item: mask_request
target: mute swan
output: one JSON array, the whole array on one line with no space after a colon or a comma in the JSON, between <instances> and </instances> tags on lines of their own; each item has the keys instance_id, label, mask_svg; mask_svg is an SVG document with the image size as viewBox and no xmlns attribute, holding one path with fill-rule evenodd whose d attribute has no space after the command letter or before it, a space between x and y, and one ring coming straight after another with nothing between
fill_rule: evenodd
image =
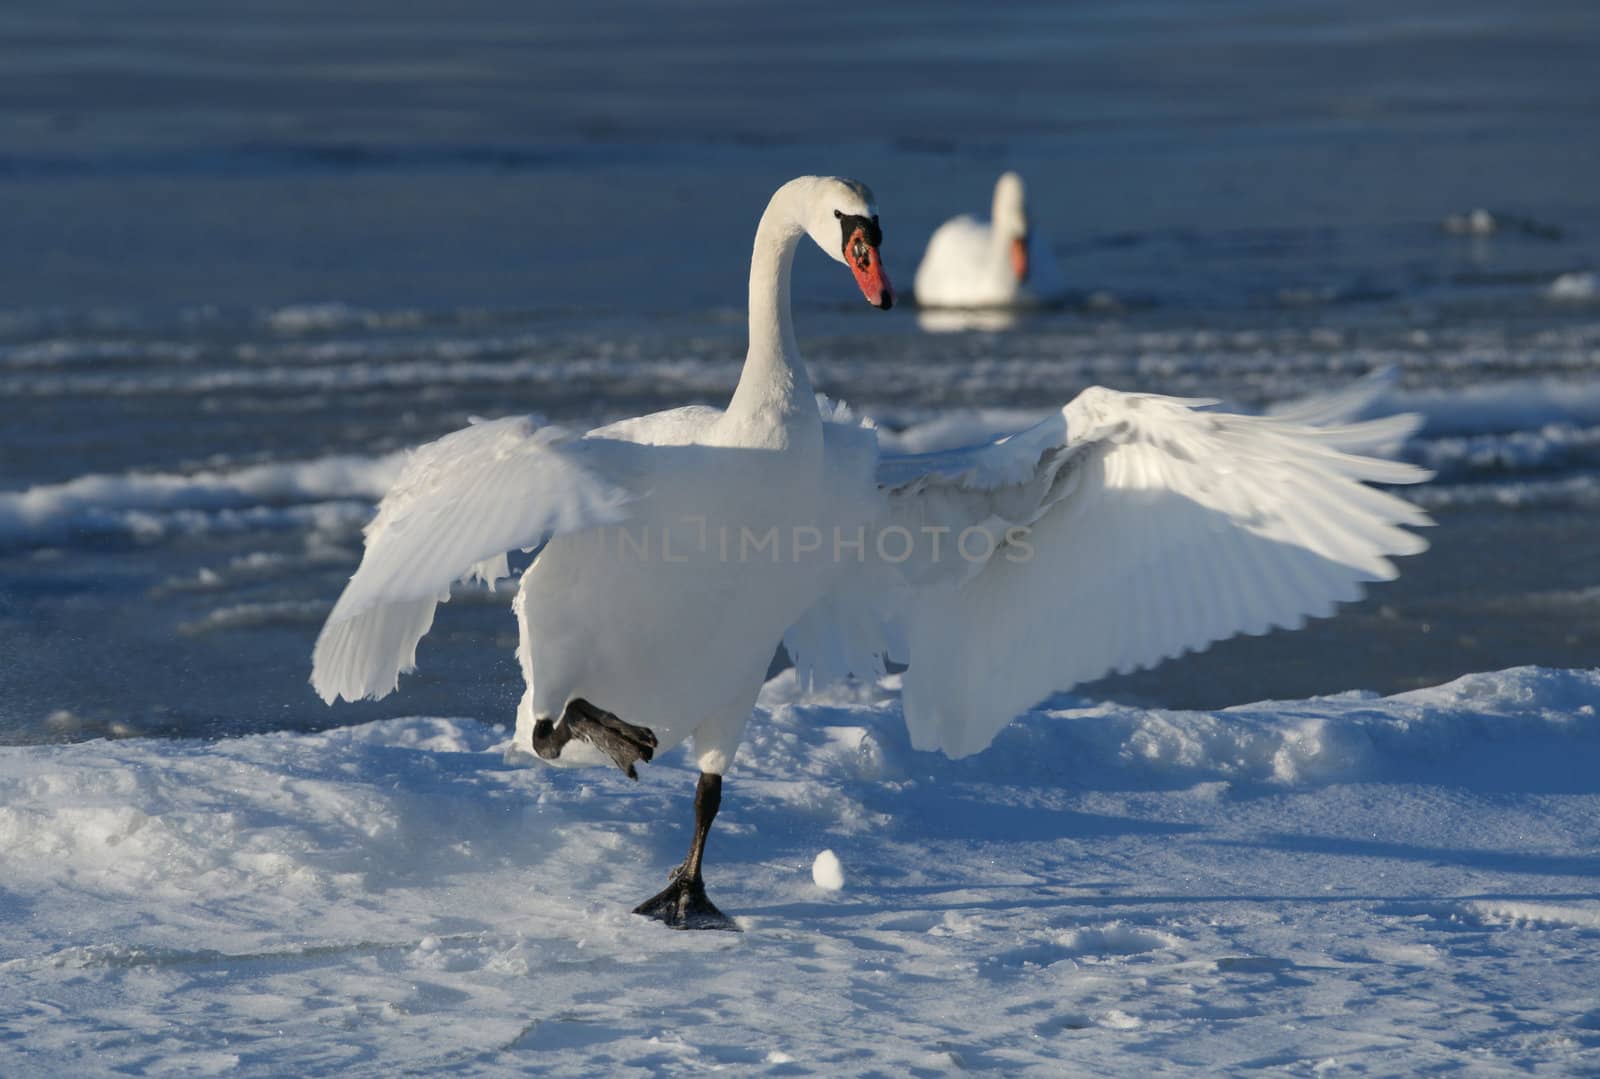
<instances>
[{"instance_id":1,"label":"mute swan","mask_svg":"<svg viewBox=\"0 0 1600 1079\"><path fill-rule=\"evenodd\" d=\"M931 237L914 279L914 295L919 306L939 308L1029 307L1062 299L1065 290L1060 271L1047 242L1030 227L1023 182L1016 172L1006 172L998 180L994 190L991 217L987 223L965 214L943 223Z\"/></svg>"},{"instance_id":2,"label":"mute swan","mask_svg":"<svg viewBox=\"0 0 1600 1079\"><path fill-rule=\"evenodd\" d=\"M888 655L904 663L904 712L916 747L961 756L982 750L1008 720L1051 692L1110 671L1141 667L1241 632L1297 625L1396 572L1386 556L1419 552L1426 544L1400 526L1427 524L1420 510L1363 482L1414 483L1420 468L1357 455L1395 420L1330 427L1197 410L1208 402L1090 388L1048 420L1016 435L968 450L880 460L875 431L815 397L790 324L790 263L803 235L850 268L870 304L888 309L894 297L879 260L880 229L871 191L854 181L806 176L780 187L759 221L750 269L748 360L727 410L693 406L630 419L580 435L523 416L478 423L416 450L367 530L365 555L316 641L311 682L328 703L392 692L456 578L506 576L508 549L544 547L523 575L515 601L525 688L514 743L554 765L613 764L636 779L636 764L691 737L699 769L692 846L667 888L635 909L676 927L737 928L705 895L704 847L730 766L777 643L783 639L804 678L823 680L880 673Z\"/></svg>"}]
</instances>

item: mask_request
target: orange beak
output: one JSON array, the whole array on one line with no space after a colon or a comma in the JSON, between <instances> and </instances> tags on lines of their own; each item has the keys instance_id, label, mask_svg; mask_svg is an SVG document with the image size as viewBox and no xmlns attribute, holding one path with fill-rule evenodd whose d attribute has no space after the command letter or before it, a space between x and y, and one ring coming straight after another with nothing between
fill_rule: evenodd
<instances>
[{"instance_id":1,"label":"orange beak","mask_svg":"<svg viewBox=\"0 0 1600 1079\"><path fill-rule=\"evenodd\" d=\"M1027 278L1029 267L1029 260L1027 238L1023 236L1014 239L1011 248L1011 260L1013 272L1018 283L1024 283Z\"/></svg>"},{"instance_id":2,"label":"orange beak","mask_svg":"<svg viewBox=\"0 0 1600 1079\"><path fill-rule=\"evenodd\" d=\"M867 241L862 229L856 229L847 240L844 246L844 253L862 293L870 304L880 309L886 310L893 306L894 294L891 284L883 268L877 247Z\"/></svg>"}]
</instances>

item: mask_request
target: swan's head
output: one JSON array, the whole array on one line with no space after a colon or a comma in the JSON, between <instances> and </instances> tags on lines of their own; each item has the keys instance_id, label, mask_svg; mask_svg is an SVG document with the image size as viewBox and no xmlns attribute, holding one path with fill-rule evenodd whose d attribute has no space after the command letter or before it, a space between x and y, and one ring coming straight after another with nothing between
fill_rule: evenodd
<instances>
[{"instance_id":1,"label":"swan's head","mask_svg":"<svg viewBox=\"0 0 1600 1079\"><path fill-rule=\"evenodd\" d=\"M992 226L999 235L1007 238L1012 271L1018 284L1024 283L1027 279L1029 230L1024 185L1018 173L1008 171L999 178L995 187L992 210Z\"/></svg>"},{"instance_id":2,"label":"swan's head","mask_svg":"<svg viewBox=\"0 0 1600 1079\"><path fill-rule=\"evenodd\" d=\"M894 303L894 292L880 259L882 236L875 199L869 188L856 181L837 178L818 178L813 188L804 222L807 233L830 256L849 267L868 302L881 309L889 309Z\"/></svg>"}]
</instances>

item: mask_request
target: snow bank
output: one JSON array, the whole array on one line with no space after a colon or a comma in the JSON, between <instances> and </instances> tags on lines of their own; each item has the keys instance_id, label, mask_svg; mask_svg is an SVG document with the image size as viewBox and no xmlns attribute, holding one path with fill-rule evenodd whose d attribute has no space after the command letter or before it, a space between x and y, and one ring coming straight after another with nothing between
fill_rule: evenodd
<instances>
[{"instance_id":1,"label":"snow bank","mask_svg":"<svg viewBox=\"0 0 1600 1079\"><path fill-rule=\"evenodd\" d=\"M372 456L340 455L189 473L141 472L84 475L68 481L0 492L0 547L54 544L85 536L124 535L148 541L175 534L284 528L339 528L363 521L400 471L404 452ZM1404 455L1438 472L1437 483L1407 493L1432 508L1460 504L1529 504L1572 500L1571 489L1588 489L1600 460L1600 386L1593 381L1539 377L1438 389L1376 388L1363 399L1363 417L1412 411L1424 417L1424 430L1404 448ZM879 438L887 453L923 453L984 442L1026 428L1056 410L1052 408L889 408L880 417ZM1505 486L1499 473L1563 471L1569 475ZM353 377L349 368L326 369L328 376ZM400 377L386 366L382 378Z\"/></svg>"},{"instance_id":2,"label":"snow bank","mask_svg":"<svg viewBox=\"0 0 1600 1079\"><path fill-rule=\"evenodd\" d=\"M1574 424L1592 426L1600 423L1600 385L1591 377L1571 378L1514 379L1463 386L1396 391L1384 394L1380 399L1382 411L1420 412L1425 418L1424 434L1429 437L1537 429L1552 424Z\"/></svg>"},{"instance_id":3,"label":"snow bank","mask_svg":"<svg viewBox=\"0 0 1600 1079\"><path fill-rule=\"evenodd\" d=\"M1587 456L1600 453L1600 426L1582 427L1569 424L1548 424L1536 430L1517 431L1506 434L1485 434L1462 437L1445 437L1419 442L1415 449L1420 461L1437 472L1445 474L1467 471L1519 471L1552 470L1584 462Z\"/></svg>"},{"instance_id":4,"label":"snow bank","mask_svg":"<svg viewBox=\"0 0 1600 1079\"><path fill-rule=\"evenodd\" d=\"M163 363L139 371L99 364L82 371L66 366L64 353L59 364L47 364L52 344L39 345L15 374L0 374L0 398L206 396L227 393L345 393L455 386L540 387L546 396L559 399L572 381L581 379L614 384L653 383L661 394L681 390L680 398L701 395L725 397L737 379L737 358L642 358L630 350L583 344L575 355L569 342L554 356L551 343L535 335L430 340L424 343L334 339L306 342L293 335L311 331L309 326L291 332L290 343L279 345L240 345L230 364L184 364L176 354L162 356Z\"/></svg>"},{"instance_id":5,"label":"snow bank","mask_svg":"<svg viewBox=\"0 0 1600 1079\"><path fill-rule=\"evenodd\" d=\"M1572 272L1559 275L1549 286L1547 294L1551 299L1565 301L1581 301L1594 299L1600 296L1600 275L1593 272Z\"/></svg>"},{"instance_id":6,"label":"snow bank","mask_svg":"<svg viewBox=\"0 0 1600 1079\"><path fill-rule=\"evenodd\" d=\"M785 771L819 769L818 777L841 767L877 777L929 774L959 782L1010 781L1023 776L1087 786L1163 786L1217 782L1287 788L1424 775L1429 769L1459 769L1468 758L1509 759L1508 752L1532 745L1559 758L1562 745L1572 738L1600 751L1600 671L1551 671L1523 667L1500 673L1470 675L1445 685L1381 698L1359 693L1300 701L1259 703L1210 712L1135 709L1115 704L1041 708L1006 729L989 750L971 760L953 761L912 750L900 724L898 697L886 692L852 691L847 711L866 723L847 727L825 711L827 741L818 754L787 754L765 743L759 730L752 738L752 753L777 752L778 760L751 759L752 766ZM804 695L791 670L766 685L761 703L777 717L797 724L835 694Z\"/></svg>"},{"instance_id":7,"label":"snow bank","mask_svg":"<svg viewBox=\"0 0 1600 1079\"><path fill-rule=\"evenodd\" d=\"M1600 477L1593 475L1578 475L1549 480L1527 480L1419 487L1408 493L1408 500L1430 510L1471 507L1526 508L1545 506L1589 506L1600 504Z\"/></svg>"},{"instance_id":8,"label":"snow bank","mask_svg":"<svg viewBox=\"0 0 1600 1079\"><path fill-rule=\"evenodd\" d=\"M332 600L301 601L297 599L266 602L234 604L214 609L198 620L180 624L178 628L181 633L192 636L218 631L269 625L297 624L319 626L332 608Z\"/></svg>"},{"instance_id":9,"label":"snow bank","mask_svg":"<svg viewBox=\"0 0 1600 1079\"><path fill-rule=\"evenodd\" d=\"M807 698L788 674L768 685L712 836L706 871L713 897L741 918L745 933L677 933L625 913L678 861L688 840L693 764L675 752L632 784L609 772L524 768L506 760L507 732L461 719L400 719L313 734L280 733L215 742L136 740L0 750L0 1013L7 1016L0 1071L46 1077L115 1069L188 1074L660 1074L722 1069L771 1075L964 1068L1031 1074L1312 1069L1331 1058L1362 1060L1365 1071L1580 1071L1593 1050L1595 879L1600 672L1522 668L1383 699L1356 695L1190 714L1068 702L1024 716L981 755L957 763L909 749L892 692L874 685ZM824 845L851 867L849 890L823 895L813 883L813 853Z\"/></svg>"},{"instance_id":10,"label":"snow bank","mask_svg":"<svg viewBox=\"0 0 1600 1079\"><path fill-rule=\"evenodd\" d=\"M379 313L336 301L290 305L267 312L262 321L272 330L283 333L296 334L377 327L383 324L383 318Z\"/></svg>"},{"instance_id":11,"label":"snow bank","mask_svg":"<svg viewBox=\"0 0 1600 1079\"><path fill-rule=\"evenodd\" d=\"M350 517L365 521L373 504L395 481L404 462L404 452L375 457L340 455L306 461L264 464L227 471L211 470L185 474L132 472L119 475L87 475L62 483L35 486L19 492L0 491L0 545L22 546L66 541L76 535L128 534L138 538L156 538L170 531L191 532L220 529L249 530L279 526L333 526Z\"/></svg>"}]
</instances>

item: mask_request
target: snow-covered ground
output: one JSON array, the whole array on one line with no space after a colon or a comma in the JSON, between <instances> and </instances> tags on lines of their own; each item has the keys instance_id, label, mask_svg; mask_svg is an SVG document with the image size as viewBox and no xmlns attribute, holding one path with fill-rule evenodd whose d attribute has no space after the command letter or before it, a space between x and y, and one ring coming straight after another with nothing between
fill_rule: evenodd
<instances>
[{"instance_id":1,"label":"snow-covered ground","mask_svg":"<svg viewBox=\"0 0 1600 1079\"><path fill-rule=\"evenodd\" d=\"M1600 1069L1600 673L1522 668L1383 699L1357 694L1205 712L1150 711L1065 698L1014 723L986 753L957 763L909 749L891 686L808 698L785 673L768 685L710 844L711 894L741 921L742 934L675 932L626 913L658 885L687 842L692 771L680 753L648 769L637 786L612 773L555 771L505 760L505 731L458 719L399 718L317 734L281 732L212 742L143 739L0 749L0 1075L684 1074L719 1068L738 1074L1221 1074L1260 1069L1295 1074L1577 1074ZM837 892L813 884L813 858L836 851L845 883Z\"/></svg>"}]
</instances>

